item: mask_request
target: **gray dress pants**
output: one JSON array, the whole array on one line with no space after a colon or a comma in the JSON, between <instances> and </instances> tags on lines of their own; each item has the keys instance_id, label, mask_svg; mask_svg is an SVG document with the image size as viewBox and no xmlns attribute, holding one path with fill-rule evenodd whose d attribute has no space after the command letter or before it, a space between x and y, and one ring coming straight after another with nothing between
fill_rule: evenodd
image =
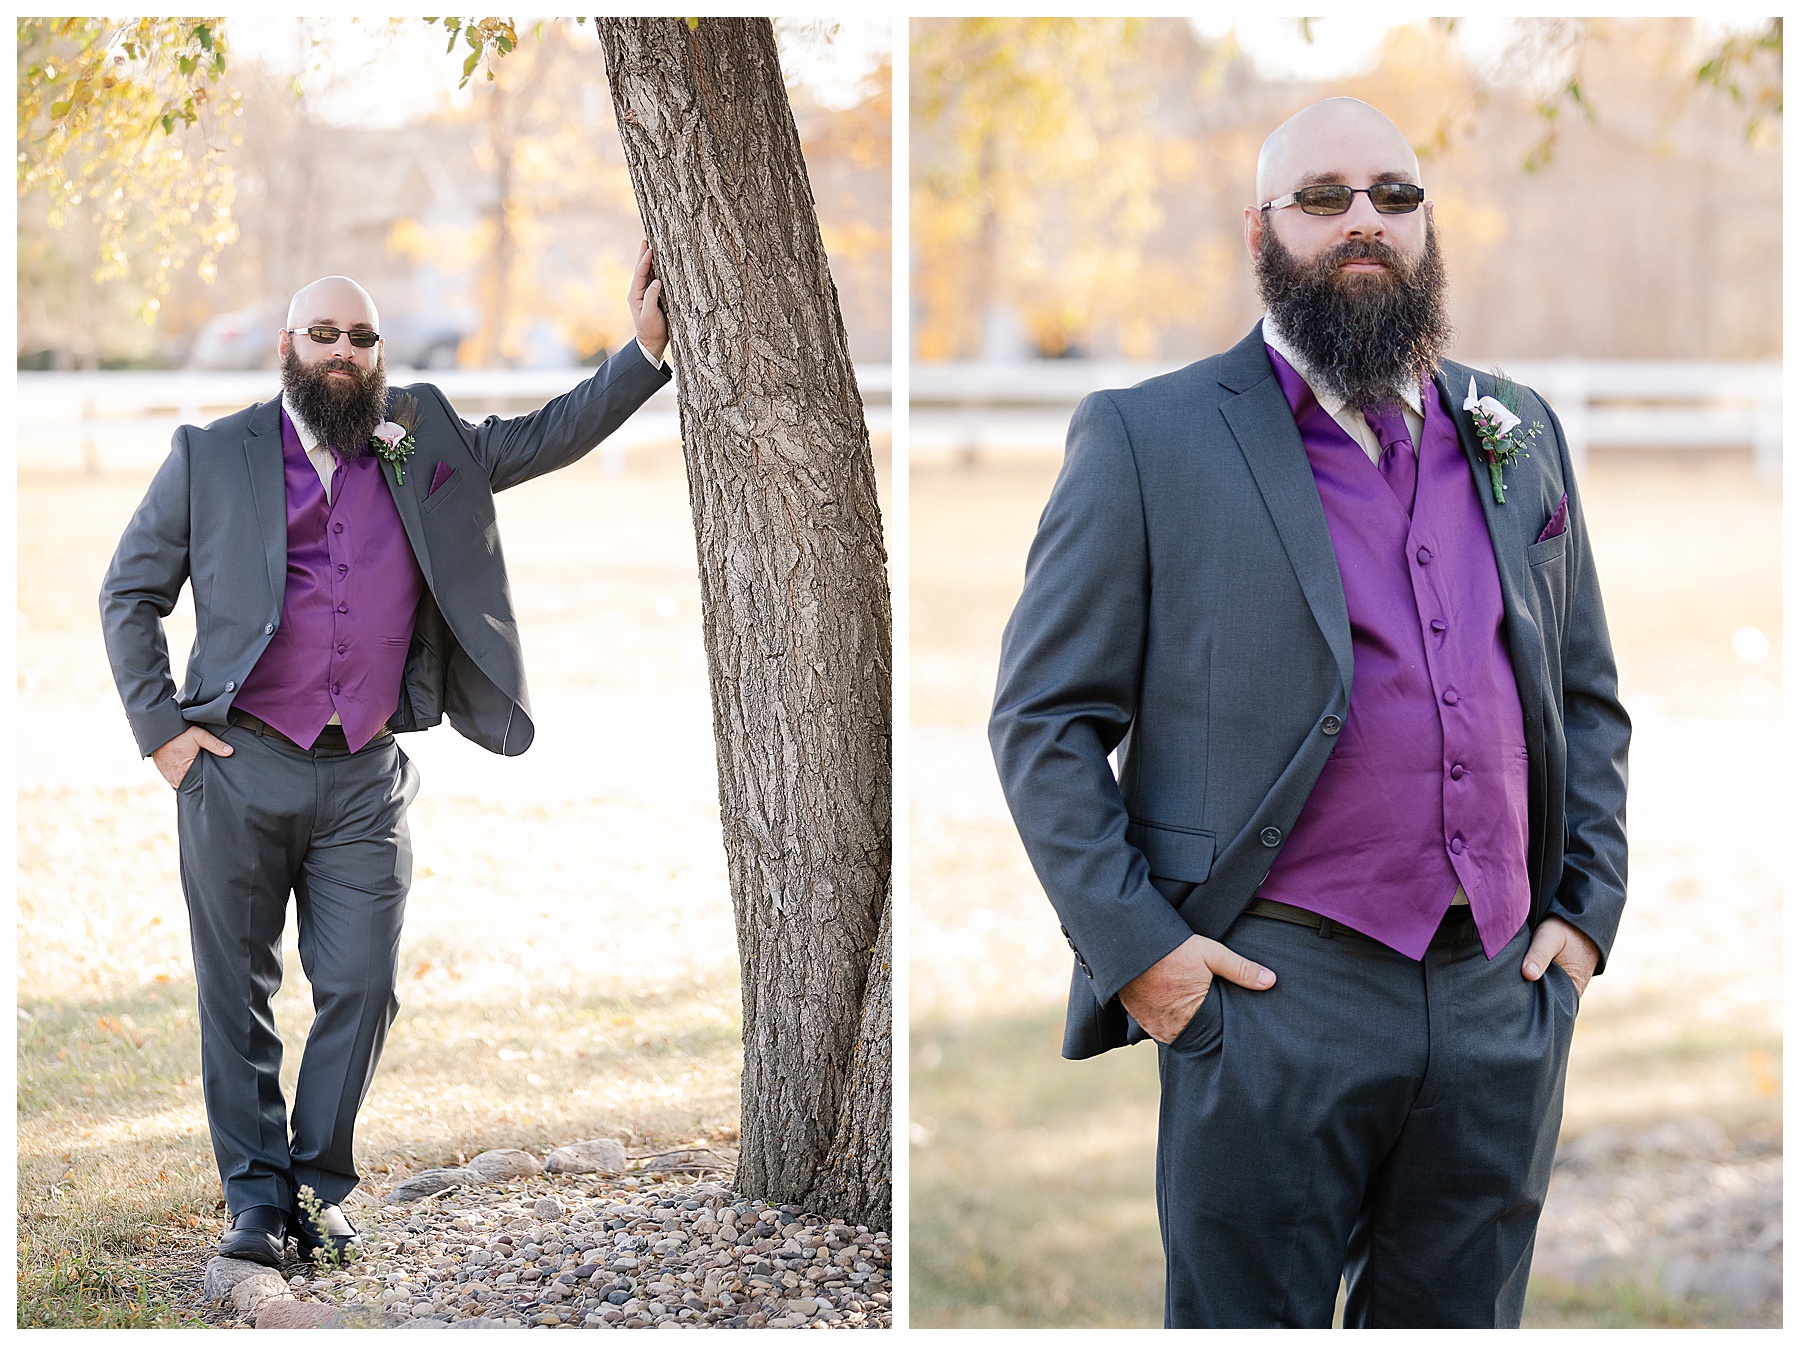
<instances>
[{"instance_id":1,"label":"gray dress pants","mask_svg":"<svg viewBox=\"0 0 1800 1346\"><path fill-rule=\"evenodd\" d=\"M418 788L418 773L387 732L352 755L339 728L329 727L311 749L300 749L280 736L236 724L218 734L235 750L229 758L201 751L177 789L181 876L189 913L199 1002L203 1086L210 1134L230 1214L258 1204L293 1209L297 1187L309 1185L322 1203L339 1203L359 1181L352 1157L354 1123L399 1004L394 992L400 931L413 863L405 813ZM290 891L296 902L299 953L316 1009L294 1092L291 1133L279 1079L282 1049L270 1003L282 980L281 944Z\"/></svg>"},{"instance_id":2,"label":"gray dress pants","mask_svg":"<svg viewBox=\"0 0 1800 1346\"><path fill-rule=\"evenodd\" d=\"M1465 908L1453 908L1420 962L1328 921L1322 930L1247 913L1233 924L1224 943L1278 973L1275 987L1259 993L1216 979L1196 1016L1160 1055L1162 1089L1156 1192L1167 1260L1166 1325L1173 1327L1330 1326L1341 1276L1347 1281L1347 1327L1514 1327L1520 1322L1533 1242L1554 1159L1577 998L1569 976L1554 964L1536 983L1520 975L1530 931L1522 929L1491 962L1484 955Z\"/></svg>"}]
</instances>

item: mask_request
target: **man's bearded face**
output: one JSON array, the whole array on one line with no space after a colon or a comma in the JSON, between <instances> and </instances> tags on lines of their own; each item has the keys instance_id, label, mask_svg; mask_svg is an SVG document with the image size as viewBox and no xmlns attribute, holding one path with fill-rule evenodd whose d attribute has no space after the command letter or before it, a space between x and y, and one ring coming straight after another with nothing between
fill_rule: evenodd
<instances>
[{"instance_id":1,"label":"man's bearded face","mask_svg":"<svg viewBox=\"0 0 1800 1346\"><path fill-rule=\"evenodd\" d=\"M301 333L283 354L281 369L283 387L299 415L316 435L345 461L370 453L370 441L376 427L386 419L386 390L384 360L379 354L372 365L362 369L346 357L334 354L315 361L303 362L297 350L298 342L311 340Z\"/></svg>"},{"instance_id":2,"label":"man's bearded face","mask_svg":"<svg viewBox=\"0 0 1800 1346\"><path fill-rule=\"evenodd\" d=\"M1412 259L1385 243L1371 239L1349 239L1303 261L1284 247L1273 228L1265 228L1255 267L1260 294L1282 335L1309 366L1309 372L1330 392L1356 408L1395 398L1402 391L1416 386L1436 365L1453 332L1444 309L1445 278L1435 230L1427 220L1424 249ZM1383 263L1382 271L1342 271L1344 262L1366 259Z\"/></svg>"}]
</instances>

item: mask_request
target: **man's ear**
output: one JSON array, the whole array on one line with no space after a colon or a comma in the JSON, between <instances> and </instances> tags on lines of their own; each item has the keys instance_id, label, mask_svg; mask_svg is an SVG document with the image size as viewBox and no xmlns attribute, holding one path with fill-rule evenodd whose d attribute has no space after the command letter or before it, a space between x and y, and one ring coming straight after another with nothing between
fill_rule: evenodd
<instances>
[{"instance_id":1,"label":"man's ear","mask_svg":"<svg viewBox=\"0 0 1800 1346\"><path fill-rule=\"evenodd\" d=\"M278 357L280 361L285 362L291 345L291 336L283 329L278 335Z\"/></svg>"},{"instance_id":2,"label":"man's ear","mask_svg":"<svg viewBox=\"0 0 1800 1346\"><path fill-rule=\"evenodd\" d=\"M1246 206L1244 213L1244 235L1246 247L1253 262L1260 258L1265 222L1264 213L1254 206Z\"/></svg>"}]
</instances>

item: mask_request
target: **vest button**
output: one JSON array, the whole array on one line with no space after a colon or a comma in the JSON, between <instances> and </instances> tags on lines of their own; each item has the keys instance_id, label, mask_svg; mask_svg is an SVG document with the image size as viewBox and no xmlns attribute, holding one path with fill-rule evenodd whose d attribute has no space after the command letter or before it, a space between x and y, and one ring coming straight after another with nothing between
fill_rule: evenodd
<instances>
[{"instance_id":1,"label":"vest button","mask_svg":"<svg viewBox=\"0 0 1800 1346\"><path fill-rule=\"evenodd\" d=\"M274 634L275 628L275 624L265 624L264 633L266 635Z\"/></svg>"},{"instance_id":2,"label":"vest button","mask_svg":"<svg viewBox=\"0 0 1800 1346\"><path fill-rule=\"evenodd\" d=\"M1441 619L1432 619L1429 624L1432 631L1438 633L1444 632L1447 628L1446 623Z\"/></svg>"},{"instance_id":3,"label":"vest button","mask_svg":"<svg viewBox=\"0 0 1800 1346\"><path fill-rule=\"evenodd\" d=\"M1443 694L1442 699L1445 704L1453 706L1459 703L1460 698L1459 693L1453 688L1449 688Z\"/></svg>"},{"instance_id":4,"label":"vest button","mask_svg":"<svg viewBox=\"0 0 1800 1346\"><path fill-rule=\"evenodd\" d=\"M340 521L333 524L333 532L341 534L344 530L344 524Z\"/></svg>"},{"instance_id":5,"label":"vest button","mask_svg":"<svg viewBox=\"0 0 1800 1346\"><path fill-rule=\"evenodd\" d=\"M1426 547L1422 546L1417 549L1416 556L1419 564L1424 565L1429 563L1432 558L1432 552Z\"/></svg>"},{"instance_id":6,"label":"vest button","mask_svg":"<svg viewBox=\"0 0 1800 1346\"><path fill-rule=\"evenodd\" d=\"M340 686L337 682L330 685L330 691L333 696L340 694Z\"/></svg>"},{"instance_id":7,"label":"vest button","mask_svg":"<svg viewBox=\"0 0 1800 1346\"><path fill-rule=\"evenodd\" d=\"M338 564L337 569L340 574L347 573L348 566L345 564Z\"/></svg>"},{"instance_id":8,"label":"vest button","mask_svg":"<svg viewBox=\"0 0 1800 1346\"><path fill-rule=\"evenodd\" d=\"M1464 847L1463 839L1459 836L1454 836L1449 843L1449 848L1452 853L1459 855L1463 853Z\"/></svg>"},{"instance_id":9,"label":"vest button","mask_svg":"<svg viewBox=\"0 0 1800 1346\"><path fill-rule=\"evenodd\" d=\"M339 604L337 610L340 614L347 613L347 604Z\"/></svg>"},{"instance_id":10,"label":"vest button","mask_svg":"<svg viewBox=\"0 0 1800 1346\"><path fill-rule=\"evenodd\" d=\"M1451 767L1449 774L1452 780L1461 780L1466 773L1465 769L1459 762Z\"/></svg>"},{"instance_id":11,"label":"vest button","mask_svg":"<svg viewBox=\"0 0 1800 1346\"><path fill-rule=\"evenodd\" d=\"M1343 723L1338 717L1328 715L1322 721L1320 727L1322 732L1328 736L1334 736L1340 732Z\"/></svg>"},{"instance_id":12,"label":"vest button","mask_svg":"<svg viewBox=\"0 0 1800 1346\"><path fill-rule=\"evenodd\" d=\"M336 648L336 652L340 655L343 655L347 653L347 645L343 644L339 644Z\"/></svg>"},{"instance_id":13,"label":"vest button","mask_svg":"<svg viewBox=\"0 0 1800 1346\"><path fill-rule=\"evenodd\" d=\"M228 692L235 692L237 685L234 681L228 681L225 686L225 690Z\"/></svg>"},{"instance_id":14,"label":"vest button","mask_svg":"<svg viewBox=\"0 0 1800 1346\"><path fill-rule=\"evenodd\" d=\"M1283 836L1280 829L1271 826L1262 830L1260 834L1260 840L1265 847L1273 848L1279 846Z\"/></svg>"}]
</instances>

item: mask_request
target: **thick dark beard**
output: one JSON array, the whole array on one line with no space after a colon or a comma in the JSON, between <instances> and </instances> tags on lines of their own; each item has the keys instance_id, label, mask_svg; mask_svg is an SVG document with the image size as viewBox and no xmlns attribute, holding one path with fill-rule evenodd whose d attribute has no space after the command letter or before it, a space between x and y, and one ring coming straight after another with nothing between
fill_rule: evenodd
<instances>
[{"instance_id":1,"label":"thick dark beard","mask_svg":"<svg viewBox=\"0 0 1800 1346\"><path fill-rule=\"evenodd\" d=\"M364 370L341 360L329 360L308 365L301 362L291 345L281 364L283 388L299 416L321 443L334 449L341 461L349 461L371 452L370 442L375 428L385 420L387 391L383 358L378 357L374 366ZM353 377L349 385L340 385L327 376L336 369L347 370Z\"/></svg>"},{"instance_id":2,"label":"thick dark beard","mask_svg":"<svg viewBox=\"0 0 1800 1346\"><path fill-rule=\"evenodd\" d=\"M1308 366L1308 375L1351 407L1367 407L1416 386L1435 368L1453 333L1444 308L1445 276L1435 232L1428 219L1424 252L1412 262L1388 245L1372 240L1350 240L1303 264L1266 227L1255 271L1260 293L1283 338ZM1375 258L1387 265L1387 273L1341 273L1338 268L1346 259Z\"/></svg>"}]
</instances>

